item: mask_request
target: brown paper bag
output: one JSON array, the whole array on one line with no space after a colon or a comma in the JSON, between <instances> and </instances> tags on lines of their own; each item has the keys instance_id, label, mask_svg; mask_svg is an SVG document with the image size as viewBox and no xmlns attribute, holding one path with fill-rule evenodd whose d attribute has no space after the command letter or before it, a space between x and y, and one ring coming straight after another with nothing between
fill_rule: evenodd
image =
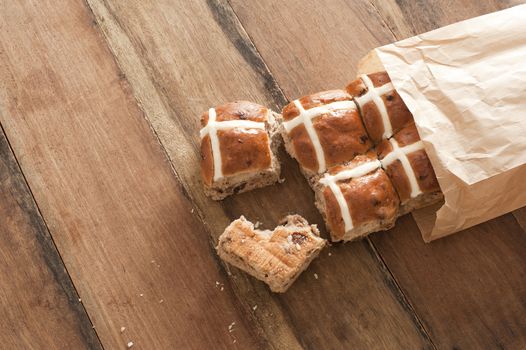
<instances>
[{"instance_id":1,"label":"brown paper bag","mask_svg":"<svg viewBox=\"0 0 526 350\"><path fill-rule=\"evenodd\" d=\"M425 241L430 241L481 223L526 205L526 5L521 5L506 10L460 22L379 48L361 66L361 72L371 71L379 63L374 60L379 59L390 76L396 89L414 116L417 127L438 178L445 200L443 205L413 213Z\"/></svg>"}]
</instances>

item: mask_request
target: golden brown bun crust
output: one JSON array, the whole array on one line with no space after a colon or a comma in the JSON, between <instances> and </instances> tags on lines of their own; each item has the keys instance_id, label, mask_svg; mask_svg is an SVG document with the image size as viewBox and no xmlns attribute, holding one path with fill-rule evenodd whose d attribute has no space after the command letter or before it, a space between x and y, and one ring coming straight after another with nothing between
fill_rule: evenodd
<instances>
[{"instance_id":1,"label":"golden brown bun crust","mask_svg":"<svg viewBox=\"0 0 526 350\"><path fill-rule=\"evenodd\" d=\"M386 107L387 113L394 133L406 125L412 122L413 118L407 107L397 92L394 90L381 97ZM374 102L371 101L360 106L365 127L371 139L375 143L379 142L383 139L384 129L381 114ZM360 77L348 84L346 88L347 92L354 97L358 97L367 93L367 89ZM392 81L386 71L366 75L371 79L374 87L379 87Z\"/></svg>"},{"instance_id":2,"label":"golden brown bun crust","mask_svg":"<svg viewBox=\"0 0 526 350\"><path fill-rule=\"evenodd\" d=\"M372 143L369 139L362 122L357 109L342 111L336 111L331 115L325 115L321 116L314 121L314 127L318 134L324 152L327 168L341 163L352 160L356 155L364 153L372 147Z\"/></svg>"},{"instance_id":3,"label":"golden brown bun crust","mask_svg":"<svg viewBox=\"0 0 526 350\"><path fill-rule=\"evenodd\" d=\"M399 159L393 162L393 163L386 167L385 171L391 180L392 183L397 192L400 199L401 203L405 203L410 199L411 193L411 187L409 179Z\"/></svg>"},{"instance_id":4,"label":"golden brown bun crust","mask_svg":"<svg viewBox=\"0 0 526 350\"><path fill-rule=\"evenodd\" d=\"M344 110L338 110L315 117L312 121L324 152L327 167L351 160L358 154L364 153L372 147L360 117L357 109L348 109ZM317 172L319 166L313 144L304 126L300 125L291 130L289 136L296 158L302 167L308 169L313 172ZM331 90L302 97L299 100L305 110L339 101L348 101L352 100L351 96L342 90ZM290 120L298 116L299 112L293 102L283 109L283 120Z\"/></svg>"},{"instance_id":5,"label":"golden brown bun crust","mask_svg":"<svg viewBox=\"0 0 526 350\"><path fill-rule=\"evenodd\" d=\"M341 101L348 101L352 100L352 97L348 95L345 91L336 89L338 90L332 90L324 91L301 97L299 101L305 110L320 106L334 102ZM285 121L291 120L292 119L299 115L299 111L293 102L291 102L283 108L282 114Z\"/></svg>"},{"instance_id":6,"label":"golden brown bun crust","mask_svg":"<svg viewBox=\"0 0 526 350\"><path fill-rule=\"evenodd\" d=\"M222 164L222 172L225 177L244 172L254 172L269 168L271 164L271 152L269 146L269 137L266 130L246 129L235 128L237 129L219 130L217 133L220 145ZM258 122L267 122L268 118L269 110L265 107L258 104L246 101L240 101L227 103L223 105L215 107L216 113L216 121L243 120L248 120ZM201 142L201 172L203 180L206 185L210 186L213 182L214 164L210 138L209 136L205 136ZM201 126L206 126L209 117L208 111L201 116Z\"/></svg>"},{"instance_id":7,"label":"golden brown bun crust","mask_svg":"<svg viewBox=\"0 0 526 350\"><path fill-rule=\"evenodd\" d=\"M421 191L425 193L439 192L440 190L435 174L425 150L418 150L407 155L410 164L415 174L416 179ZM386 167L386 172L390 178L399 196L402 203L404 203L411 199L411 186L407 175L400 161L398 160ZM420 138L414 122L398 131L393 137L401 148L420 141ZM383 160L392 150L392 146L388 140L383 140L377 147L378 158Z\"/></svg>"},{"instance_id":8,"label":"golden brown bun crust","mask_svg":"<svg viewBox=\"0 0 526 350\"><path fill-rule=\"evenodd\" d=\"M420 137L418 133L418 131L415 124L411 123L406 126L398 131L393 137L397 142L400 147L404 147L406 146L414 143L420 141Z\"/></svg>"},{"instance_id":9,"label":"golden brown bun crust","mask_svg":"<svg viewBox=\"0 0 526 350\"><path fill-rule=\"evenodd\" d=\"M243 120L249 120L257 122L266 122L268 115L268 109L261 105L248 101L236 101L234 102L229 102L215 107L216 113L216 121ZM201 116L201 126L205 127L208 122L208 110Z\"/></svg>"},{"instance_id":10,"label":"golden brown bun crust","mask_svg":"<svg viewBox=\"0 0 526 350\"><path fill-rule=\"evenodd\" d=\"M361 78L358 78L353 81L347 85L346 90L351 96L355 97L364 95L367 91L367 89ZM372 82L374 87L379 87L388 83L392 81L385 71L381 72L377 72L373 73L367 75Z\"/></svg>"},{"instance_id":11,"label":"golden brown bun crust","mask_svg":"<svg viewBox=\"0 0 526 350\"><path fill-rule=\"evenodd\" d=\"M269 168L271 164L271 157L269 145L269 138L266 130L257 130L231 129L217 132L221 151L222 165L222 171L225 176L229 176L237 173L246 172L256 172L256 171Z\"/></svg>"},{"instance_id":12,"label":"golden brown bun crust","mask_svg":"<svg viewBox=\"0 0 526 350\"><path fill-rule=\"evenodd\" d=\"M317 158L316 152L309 135L304 125L299 125L291 130L289 134L289 139L291 143L294 150L296 160L297 160L301 167L308 169L313 172L317 172L319 165Z\"/></svg>"},{"instance_id":13,"label":"golden brown bun crust","mask_svg":"<svg viewBox=\"0 0 526 350\"><path fill-rule=\"evenodd\" d=\"M214 163L212 152L211 143L209 135L206 135L201 141L201 162L200 162L202 178L205 185L210 186L212 182L213 176L213 161Z\"/></svg>"},{"instance_id":14,"label":"golden brown bun crust","mask_svg":"<svg viewBox=\"0 0 526 350\"><path fill-rule=\"evenodd\" d=\"M399 200L395 190L389 178L382 169L378 169L364 176L338 182L340 188L348 205L354 227L377 221L394 221L398 214L399 204ZM327 187L323 191L325 203L325 214L331 233L333 240L342 240L345 234L345 231L342 214L338 203L331 189ZM336 167L329 172L333 175L341 171L353 168L365 162L370 161L375 159L373 154L369 154L356 157L350 164Z\"/></svg>"},{"instance_id":15,"label":"golden brown bun crust","mask_svg":"<svg viewBox=\"0 0 526 350\"><path fill-rule=\"evenodd\" d=\"M415 172L417 181L421 190L425 193L436 192L441 191L433 168L425 151L426 150L421 150L412 153L408 155L409 163L410 161L411 166Z\"/></svg>"}]
</instances>

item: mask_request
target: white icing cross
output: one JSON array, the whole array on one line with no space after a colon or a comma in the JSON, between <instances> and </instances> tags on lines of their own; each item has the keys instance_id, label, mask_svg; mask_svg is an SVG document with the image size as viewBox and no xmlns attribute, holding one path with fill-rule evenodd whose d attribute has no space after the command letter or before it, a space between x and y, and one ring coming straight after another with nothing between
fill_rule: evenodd
<instances>
[{"instance_id":1,"label":"white icing cross","mask_svg":"<svg viewBox=\"0 0 526 350\"><path fill-rule=\"evenodd\" d=\"M384 102L381 97L383 95L388 93L394 89L394 85L390 82L379 87L375 88L372 82L366 74L359 76L367 88L367 92L364 96L355 97L355 100L361 109L366 104L373 101L379 111L381 116L384 129L383 138L388 138L392 136L392 127L386 107Z\"/></svg>"},{"instance_id":2,"label":"white icing cross","mask_svg":"<svg viewBox=\"0 0 526 350\"><path fill-rule=\"evenodd\" d=\"M389 154L380 161L382 164L383 168L385 168L397 160L400 160L406 174L409 180L411 187L411 198L415 198L417 196L422 193L418 184L414 170L411 165L407 156L409 154L416 151L424 149L423 141L419 141L409 145L400 148L397 142L393 137L388 141L392 144L393 150Z\"/></svg>"},{"instance_id":3,"label":"white icing cross","mask_svg":"<svg viewBox=\"0 0 526 350\"><path fill-rule=\"evenodd\" d=\"M345 233L353 228L353 223L347 202L340 188L336 182L338 181L361 177L381 167L380 161L374 160L360 165L351 169L344 170L334 175L326 174L320 179L320 183L329 187L332 191L339 205L342 216L345 226Z\"/></svg>"},{"instance_id":4,"label":"white icing cross","mask_svg":"<svg viewBox=\"0 0 526 350\"><path fill-rule=\"evenodd\" d=\"M317 133L313 126L312 119L323 114L331 113L335 110L350 109L356 109L356 104L352 101L339 101L305 110L299 100L295 100L293 101L300 114L291 120L283 122L284 127L288 134L289 132L297 126L303 123L314 147L318 163L318 173L323 173L326 169L326 163L324 153Z\"/></svg>"},{"instance_id":5,"label":"white icing cross","mask_svg":"<svg viewBox=\"0 0 526 350\"><path fill-rule=\"evenodd\" d=\"M223 177L222 166L222 162L219 141L217 134L217 130L224 130L236 128L253 129L265 129L265 122L258 122L247 120L233 120L216 122L216 110L210 107L208 115L209 116L207 125L200 130L200 136L202 140L208 133L210 137L212 149L212 153L214 162L214 182Z\"/></svg>"}]
</instances>

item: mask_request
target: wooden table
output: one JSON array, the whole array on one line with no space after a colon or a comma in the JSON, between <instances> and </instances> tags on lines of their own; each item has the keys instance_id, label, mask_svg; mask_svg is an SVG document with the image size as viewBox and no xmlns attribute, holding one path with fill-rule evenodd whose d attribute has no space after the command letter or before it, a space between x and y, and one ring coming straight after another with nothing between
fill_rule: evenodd
<instances>
[{"instance_id":1,"label":"wooden table","mask_svg":"<svg viewBox=\"0 0 526 350\"><path fill-rule=\"evenodd\" d=\"M489 0L445 1L371 0L267 1L219 0L71 0L60 2L49 0L3 1L0 6L0 263L0 345L6 349L123 349L133 342L133 349L231 348L390 349L525 349L526 339L526 210L522 209L432 244L424 244L410 215L400 218L395 228L352 244L334 245L324 252L285 295L272 295L265 285L220 262L214 252L213 244L229 221L243 214L270 227L285 213L298 212L314 223L322 221L314 206L312 193L292 160L282 153L285 183L216 202L204 198L198 174L198 116L210 106L234 99L249 99L279 110L289 99L320 90L339 88L354 77L358 60L374 47L461 20L511 6L519 2Z\"/></svg>"}]
</instances>

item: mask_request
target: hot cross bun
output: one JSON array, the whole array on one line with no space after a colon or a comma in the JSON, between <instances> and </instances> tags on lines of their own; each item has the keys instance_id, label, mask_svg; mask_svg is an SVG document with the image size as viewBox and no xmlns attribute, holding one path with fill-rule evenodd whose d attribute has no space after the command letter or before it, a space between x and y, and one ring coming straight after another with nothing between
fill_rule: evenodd
<instances>
[{"instance_id":1,"label":"hot cross bun","mask_svg":"<svg viewBox=\"0 0 526 350\"><path fill-rule=\"evenodd\" d=\"M275 183L279 180L280 172L280 164L277 157L277 151L280 143L280 139L278 130L280 115L259 104L245 101L227 103L210 109L201 117L201 172L205 189L205 193L213 199L220 200L234 193L243 192Z\"/></svg>"}]
</instances>

